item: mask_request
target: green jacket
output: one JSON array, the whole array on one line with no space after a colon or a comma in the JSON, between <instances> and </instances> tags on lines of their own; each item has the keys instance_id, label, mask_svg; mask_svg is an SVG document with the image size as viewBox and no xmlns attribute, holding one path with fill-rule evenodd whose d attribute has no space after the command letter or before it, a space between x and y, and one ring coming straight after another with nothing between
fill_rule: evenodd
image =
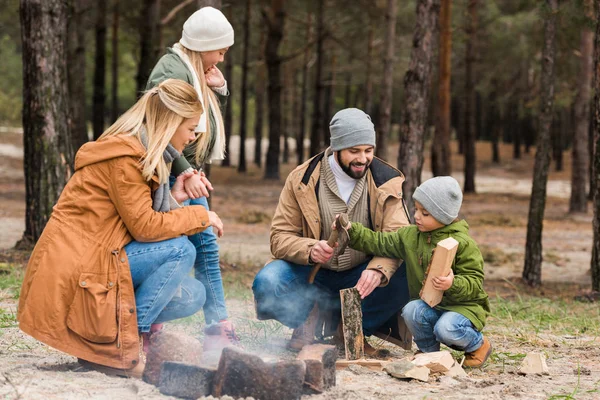
<instances>
[{"instance_id":1,"label":"green jacket","mask_svg":"<svg viewBox=\"0 0 600 400\"><path fill-rule=\"evenodd\" d=\"M157 85L163 81L170 78L183 80L193 86L193 72L189 70L181 58L169 47L166 53L158 62L153 69L151 73L146 86L146 90L150 89ZM184 151L184 157L180 157L172 162L172 174L176 176L192 166L197 169L200 165L196 165L195 160L195 151L193 145L189 145ZM215 142L216 122L212 113L209 113L210 132L214 134L209 142L209 149L208 153L209 155ZM215 92L218 99L220 108L223 114L227 100L227 96L223 96Z\"/></svg>"},{"instance_id":2,"label":"green jacket","mask_svg":"<svg viewBox=\"0 0 600 400\"><path fill-rule=\"evenodd\" d=\"M401 228L394 232L375 232L358 223L352 223L352 227L349 232L351 237L350 246L354 249L379 256L404 259L406 263L409 291L411 299L418 299L425 273L434 249L439 241L451 237L457 240L459 245L452 267L454 278L452 286L445 291L441 303L435 307L441 310L458 312L468 318L473 324L477 330L481 331L485 325L486 318L490 311L488 296L483 287L484 274L483 267L483 257L476 243L468 234L468 225L464 219L430 232L421 232L413 225Z\"/></svg>"}]
</instances>

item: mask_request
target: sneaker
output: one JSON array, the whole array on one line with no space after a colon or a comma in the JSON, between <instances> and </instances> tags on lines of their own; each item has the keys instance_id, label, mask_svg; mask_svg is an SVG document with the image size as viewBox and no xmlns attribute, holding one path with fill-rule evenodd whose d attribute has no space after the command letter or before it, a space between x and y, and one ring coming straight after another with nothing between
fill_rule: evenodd
<instances>
[{"instance_id":1,"label":"sneaker","mask_svg":"<svg viewBox=\"0 0 600 400\"><path fill-rule=\"evenodd\" d=\"M143 344L142 346L144 354L147 355L149 350L152 335L162 330L163 328L163 324L161 323L159 324L152 324L149 332L145 332L141 334L143 340Z\"/></svg>"},{"instance_id":2,"label":"sneaker","mask_svg":"<svg viewBox=\"0 0 600 400\"><path fill-rule=\"evenodd\" d=\"M203 352L219 352L224 348L228 346L240 346L240 342L239 338L236 334L233 325L230 321L222 321L205 327L204 334L205 334L203 348Z\"/></svg>"},{"instance_id":3,"label":"sneaker","mask_svg":"<svg viewBox=\"0 0 600 400\"><path fill-rule=\"evenodd\" d=\"M304 323L298 327L293 330L292 336L287 346L289 350L296 351L300 351L304 346L315 343L315 331L318 319L319 319L319 312L318 307L319 306L315 305Z\"/></svg>"},{"instance_id":4,"label":"sneaker","mask_svg":"<svg viewBox=\"0 0 600 400\"><path fill-rule=\"evenodd\" d=\"M492 352L492 346L488 339L484 337L482 345L476 350L472 352L465 353L465 360L463 364L464 367L469 367L473 368L480 367L487 361Z\"/></svg>"}]
</instances>

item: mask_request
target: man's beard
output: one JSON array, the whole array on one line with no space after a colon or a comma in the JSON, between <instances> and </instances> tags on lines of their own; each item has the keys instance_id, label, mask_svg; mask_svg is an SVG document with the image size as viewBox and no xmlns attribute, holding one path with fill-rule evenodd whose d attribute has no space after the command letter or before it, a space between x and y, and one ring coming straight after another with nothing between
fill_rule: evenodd
<instances>
[{"instance_id":1,"label":"man's beard","mask_svg":"<svg viewBox=\"0 0 600 400\"><path fill-rule=\"evenodd\" d=\"M367 172L370 165L371 161L367 161L366 163L352 162L349 164L345 164L341 159L339 163L339 164L342 170L349 176L354 179L360 179L365 176ZM352 166L359 167L363 166L365 167L362 172L356 172L351 169Z\"/></svg>"}]
</instances>

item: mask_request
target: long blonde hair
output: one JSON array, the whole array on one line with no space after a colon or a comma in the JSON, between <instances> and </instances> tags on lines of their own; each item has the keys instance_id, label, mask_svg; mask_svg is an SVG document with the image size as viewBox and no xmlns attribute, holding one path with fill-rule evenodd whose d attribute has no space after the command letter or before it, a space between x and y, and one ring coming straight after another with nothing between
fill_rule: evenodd
<instances>
[{"instance_id":1,"label":"long blonde hair","mask_svg":"<svg viewBox=\"0 0 600 400\"><path fill-rule=\"evenodd\" d=\"M147 138L147 151L141 162L142 175L148 182L156 171L160 183L167 183L170 170L163 158L163 153L179 126L187 119L199 116L203 111L197 92L192 86L183 81L175 79L167 79L145 93L140 99L100 136L98 140L120 135L129 135L137 137L142 144L142 131L145 126Z\"/></svg>"},{"instance_id":2,"label":"long blonde hair","mask_svg":"<svg viewBox=\"0 0 600 400\"><path fill-rule=\"evenodd\" d=\"M195 144L195 161L198 165L204 162L207 157L210 150L209 146L212 136L210 120L210 113L214 114L216 123L219 127L219 131L224 136L224 125L222 113L219 107L211 108L209 104L220 104L218 99L213 91L209 88L207 84L202 61L201 52L191 50L180 44L182 50L188 57L195 70L197 76L202 90L203 102L207 110L207 130L206 134L197 136ZM224 146L225 141L223 136L221 142Z\"/></svg>"}]
</instances>

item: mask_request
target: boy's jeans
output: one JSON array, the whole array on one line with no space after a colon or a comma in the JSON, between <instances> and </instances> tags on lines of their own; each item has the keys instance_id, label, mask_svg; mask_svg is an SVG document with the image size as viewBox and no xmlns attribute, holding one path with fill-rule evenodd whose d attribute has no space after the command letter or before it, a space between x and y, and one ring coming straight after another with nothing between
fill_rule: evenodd
<instances>
[{"instance_id":1,"label":"boy's jeans","mask_svg":"<svg viewBox=\"0 0 600 400\"><path fill-rule=\"evenodd\" d=\"M195 314L205 304L206 296L204 285L189 276L194 261L196 250L186 236L176 238L152 243L144 243L133 241L126 245L125 249L129 262L135 294L137 313L138 329L140 333L149 332L151 324L164 322Z\"/></svg>"},{"instance_id":2,"label":"boy's jeans","mask_svg":"<svg viewBox=\"0 0 600 400\"><path fill-rule=\"evenodd\" d=\"M339 290L354 287L368 264L368 261L350 270L339 272L323 269L318 272L313 285L306 282L312 266L300 265L282 260L274 260L265 266L256 276L253 285L253 290L259 319L276 319L288 327L295 328L303 324L317 300L320 310L329 309L339 314L341 308ZM392 278L387 286L377 288L362 301L363 325L364 335L369 336L373 334L393 316L400 311L409 298L405 267L403 263Z\"/></svg>"},{"instance_id":3,"label":"boy's jeans","mask_svg":"<svg viewBox=\"0 0 600 400\"><path fill-rule=\"evenodd\" d=\"M211 227L199 233L189 236L189 239L196 249L196 256L194 266L194 270L195 278L203 284L206 290L206 302L204 306L205 321L207 325L227 319L228 315L225 303L224 292L221 273L219 262L219 249L216 236ZM190 200L189 205L202 206L209 210L208 202L206 197Z\"/></svg>"},{"instance_id":4,"label":"boy's jeans","mask_svg":"<svg viewBox=\"0 0 600 400\"><path fill-rule=\"evenodd\" d=\"M439 310L431 307L422 300L412 300L403 308L402 315L406 324L413 335L414 340L420 350L425 353L439 351L441 343L456 350L467 352L471 352L476 350L483 344L483 335L475 329L470 320L461 314L455 312Z\"/></svg>"}]
</instances>

